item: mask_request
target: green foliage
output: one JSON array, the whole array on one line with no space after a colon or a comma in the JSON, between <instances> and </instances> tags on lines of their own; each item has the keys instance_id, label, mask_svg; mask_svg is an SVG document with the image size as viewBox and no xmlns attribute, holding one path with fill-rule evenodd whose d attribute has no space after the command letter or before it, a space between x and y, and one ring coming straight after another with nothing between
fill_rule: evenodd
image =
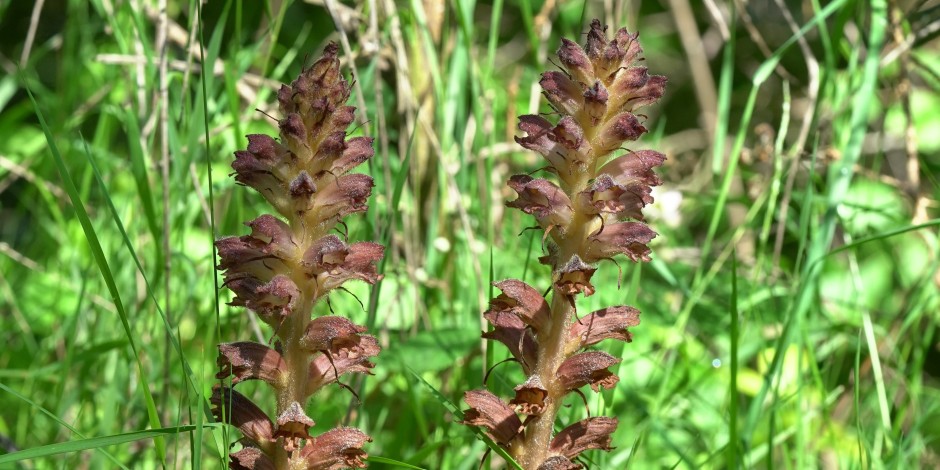
<instances>
[{"instance_id":1,"label":"green foliage","mask_svg":"<svg viewBox=\"0 0 940 470\"><path fill-rule=\"evenodd\" d=\"M357 284L320 307L368 324L384 345L372 377L349 380L362 405L349 411L349 391L333 386L317 397L317 431L348 423L370 433L371 468L476 469L488 448L450 408L508 353L499 348L482 349L480 317L494 281L514 276L536 285L549 285L538 236L525 230L531 219L504 208L507 176L537 167L537 157L514 144L515 115L549 110L532 90L561 36L577 37L592 17L640 31L650 71L670 77L665 97L648 111L646 145L669 154L649 223L658 232L651 264L601 263L597 281L623 287L584 299L582 310L616 303L634 305L644 313L633 342L610 352L621 357L619 386L589 399L590 411L620 418L612 453L588 452L590 468L816 468L929 468L940 465L938 215L940 46L910 3L860 0L753 2L743 12L720 0L726 26L719 26L703 2L612 2L619 7L605 12L605 2L484 1L408 2L279 2L232 1L167 3L168 35L163 35L156 2L65 0L43 8L33 36L28 34L34 2L0 3L0 233L0 468L219 468L237 434L210 422L206 399L215 380L215 343L255 332L245 311L216 304L213 238L248 231L240 222L259 212L259 202L228 178L233 151L245 147L244 134L270 130L268 111L278 84L288 81L344 27L350 50L340 50L356 83L351 100L367 119L354 133L376 137L376 154L367 171L377 181L369 213L349 222L350 239L388 240L383 282L372 290ZM513 385L512 368L499 364L488 385L504 395ZM561 426L585 417L584 405L575 394L559 414ZM690 22L697 27L706 57L683 47ZM694 61L707 65L715 88L703 88ZM701 102L714 103L715 130L702 118ZM784 21L777 4L789 5L794 27ZM662 4L689 4L691 18ZM501 458L490 452L489 468L504 468ZM248 386L257 399L268 391Z\"/></svg>"}]
</instances>

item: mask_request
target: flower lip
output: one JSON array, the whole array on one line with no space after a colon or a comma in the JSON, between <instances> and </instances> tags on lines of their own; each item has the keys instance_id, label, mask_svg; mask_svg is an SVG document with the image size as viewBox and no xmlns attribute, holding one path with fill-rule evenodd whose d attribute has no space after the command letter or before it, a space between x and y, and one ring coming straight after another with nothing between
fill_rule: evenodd
<instances>
[{"instance_id":1,"label":"flower lip","mask_svg":"<svg viewBox=\"0 0 940 470\"><path fill-rule=\"evenodd\" d=\"M541 415L545 408L548 396L548 392L542 383L541 378L537 375L531 375L526 382L514 388L516 392L515 396L509 403L518 412L527 415Z\"/></svg>"},{"instance_id":2,"label":"flower lip","mask_svg":"<svg viewBox=\"0 0 940 470\"><path fill-rule=\"evenodd\" d=\"M325 351L336 352L340 349L359 342L360 334L366 330L365 326L356 325L346 318L338 316L324 316L315 318L308 324L301 343L304 348L311 351Z\"/></svg>"},{"instance_id":3,"label":"flower lip","mask_svg":"<svg viewBox=\"0 0 940 470\"><path fill-rule=\"evenodd\" d=\"M509 443L521 432L522 422L513 410L496 396L487 390L473 390L465 392L464 400L471 408L465 411L462 423L474 426L480 426L486 428L491 438L498 443L504 445Z\"/></svg>"},{"instance_id":4,"label":"flower lip","mask_svg":"<svg viewBox=\"0 0 940 470\"><path fill-rule=\"evenodd\" d=\"M582 104L583 98L581 88L576 83L563 73L558 71L543 72L540 83L546 97L558 111L571 115L576 114Z\"/></svg>"},{"instance_id":5,"label":"flower lip","mask_svg":"<svg viewBox=\"0 0 940 470\"><path fill-rule=\"evenodd\" d=\"M632 335L627 328L640 325L640 313L637 309L627 306L614 306L597 310L576 321L569 327L568 342L575 349L585 348L606 339L614 339L626 342L632 342Z\"/></svg>"},{"instance_id":6,"label":"flower lip","mask_svg":"<svg viewBox=\"0 0 940 470\"><path fill-rule=\"evenodd\" d=\"M571 356L560 365L556 373L558 378L568 391L590 384L591 388L596 392L603 388L611 389L619 381L618 377L606 369L611 366L622 361L602 351L588 351Z\"/></svg>"},{"instance_id":7,"label":"flower lip","mask_svg":"<svg viewBox=\"0 0 940 470\"><path fill-rule=\"evenodd\" d=\"M274 441L274 425L265 413L250 400L246 397L228 387L222 387L217 384L213 387L213 391L210 400L213 415L217 420L227 422L238 428L248 440L263 447L268 446Z\"/></svg>"},{"instance_id":8,"label":"flower lip","mask_svg":"<svg viewBox=\"0 0 940 470\"><path fill-rule=\"evenodd\" d=\"M549 457L541 464L539 466L537 470L578 470L584 467L580 465L576 464L567 458L562 456L555 455Z\"/></svg>"},{"instance_id":9,"label":"flower lip","mask_svg":"<svg viewBox=\"0 0 940 470\"><path fill-rule=\"evenodd\" d=\"M608 259L618 254L624 254L634 262L645 261L650 261L650 248L646 245L658 235L645 224L640 222L621 222L604 226L588 237L589 243L586 258L593 262L603 259Z\"/></svg>"},{"instance_id":10,"label":"flower lip","mask_svg":"<svg viewBox=\"0 0 940 470\"><path fill-rule=\"evenodd\" d=\"M219 354L217 361L220 370L215 376L220 380L232 375L232 385L247 380L258 379L267 382L276 388L280 388L286 366L282 357L277 351L259 343L251 342L219 343Z\"/></svg>"},{"instance_id":11,"label":"flower lip","mask_svg":"<svg viewBox=\"0 0 940 470\"><path fill-rule=\"evenodd\" d=\"M497 310L490 310L484 313L484 318L493 325L494 329L481 335L482 338L498 341L504 344L513 356L522 366L527 375L535 365L538 349L536 341L532 331L519 316L510 312Z\"/></svg>"},{"instance_id":12,"label":"flower lip","mask_svg":"<svg viewBox=\"0 0 940 470\"><path fill-rule=\"evenodd\" d=\"M568 262L557 271L556 278L554 285L559 292L565 295L572 296L578 293L582 293L586 297L594 294L596 288L590 283L591 278L596 270L596 267L589 265L577 255L574 255Z\"/></svg>"},{"instance_id":13,"label":"flower lip","mask_svg":"<svg viewBox=\"0 0 940 470\"><path fill-rule=\"evenodd\" d=\"M600 123L607 113L609 95L605 86L599 81L595 81L593 85L586 90L583 95L584 99L584 107L591 119L592 127Z\"/></svg>"},{"instance_id":14,"label":"flower lip","mask_svg":"<svg viewBox=\"0 0 940 470\"><path fill-rule=\"evenodd\" d=\"M519 197L515 200L507 203L509 207L517 208L528 214L535 216L540 225L544 228L552 226L566 227L570 221L572 216L571 201L561 188L547 180L539 178L533 178L527 175L515 175L510 178L508 185L517 192Z\"/></svg>"},{"instance_id":15,"label":"flower lip","mask_svg":"<svg viewBox=\"0 0 940 470\"><path fill-rule=\"evenodd\" d=\"M289 184L289 193L293 198L307 200L318 190L316 184L306 170L302 170Z\"/></svg>"},{"instance_id":16,"label":"flower lip","mask_svg":"<svg viewBox=\"0 0 940 470\"><path fill-rule=\"evenodd\" d=\"M609 175L617 184L626 184L634 180L638 180L649 186L657 186L663 183L652 169L663 164L666 159L664 154L651 150L637 150L617 157L608 162L598 171L598 175Z\"/></svg>"},{"instance_id":17,"label":"flower lip","mask_svg":"<svg viewBox=\"0 0 940 470\"><path fill-rule=\"evenodd\" d=\"M292 452L299 448L299 439L310 439L309 428L315 425L314 421L306 415L302 406L298 402L294 401L277 417L277 429L275 433L275 437L285 439L285 450Z\"/></svg>"},{"instance_id":18,"label":"flower lip","mask_svg":"<svg viewBox=\"0 0 940 470\"><path fill-rule=\"evenodd\" d=\"M608 451L613 450L611 446L611 435L616 429L618 422L617 418L605 417L594 417L582 420L567 427L556 435L550 443L550 450L554 453L562 455L570 459L574 458L586 450L593 449Z\"/></svg>"},{"instance_id":19,"label":"flower lip","mask_svg":"<svg viewBox=\"0 0 940 470\"><path fill-rule=\"evenodd\" d=\"M274 462L260 449L255 447L246 447L229 455L230 459L229 468L232 470L275 470Z\"/></svg>"},{"instance_id":20,"label":"flower lip","mask_svg":"<svg viewBox=\"0 0 940 470\"><path fill-rule=\"evenodd\" d=\"M513 279L507 279L502 281L494 282L493 286L497 287L503 293L491 300L489 311L500 312L508 312L514 314L527 325L532 327L537 332L543 330L549 320L550 312L550 307L544 297L538 291L521 280Z\"/></svg>"},{"instance_id":21,"label":"flower lip","mask_svg":"<svg viewBox=\"0 0 940 470\"><path fill-rule=\"evenodd\" d=\"M347 427L340 427L328 431L308 441L299 454L306 464L306 469L321 470L336 470L348 468L366 468L364 460L368 454L361 448L365 443L373 441L370 437L358 429Z\"/></svg>"}]
</instances>

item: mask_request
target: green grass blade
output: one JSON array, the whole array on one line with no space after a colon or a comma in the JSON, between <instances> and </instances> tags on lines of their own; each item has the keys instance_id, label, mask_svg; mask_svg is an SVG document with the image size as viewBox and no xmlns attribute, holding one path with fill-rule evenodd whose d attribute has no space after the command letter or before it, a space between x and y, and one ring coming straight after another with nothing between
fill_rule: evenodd
<instances>
[{"instance_id":1,"label":"green grass blade","mask_svg":"<svg viewBox=\"0 0 940 470\"><path fill-rule=\"evenodd\" d=\"M0 464L6 464L26 460L47 457L60 454L77 452L149 439L162 440L164 436L172 436L193 431L197 428L191 425L169 428L160 428L78 440L51 444L3 455L0 455Z\"/></svg>"},{"instance_id":2,"label":"green grass blade","mask_svg":"<svg viewBox=\"0 0 940 470\"><path fill-rule=\"evenodd\" d=\"M838 0L829 5L801 28L798 33L793 35L759 66L753 77L751 92L743 112L736 139L729 158L729 164L720 188L714 210L702 249L702 258L708 257L720 222L725 211L727 200L745 142L760 88L771 75L785 52L811 29L839 10L847 0ZM703 270L699 269L696 275L696 283L699 281Z\"/></svg>"},{"instance_id":3,"label":"green grass blade","mask_svg":"<svg viewBox=\"0 0 940 470\"><path fill-rule=\"evenodd\" d=\"M414 371L408 368L409 372L422 384L431 392L433 397L460 420L464 418L463 413L457 406L445 397L434 387ZM488 447L505 459L508 464L515 470L523 470L521 466L501 447L493 441L482 431L478 427L470 427L478 437L485 442Z\"/></svg>"},{"instance_id":4,"label":"green grass blade","mask_svg":"<svg viewBox=\"0 0 940 470\"><path fill-rule=\"evenodd\" d=\"M730 377L729 390L730 394L729 415L729 440L727 448L727 464L730 469L738 469L738 430L737 426L739 399L738 394L738 371L739 367L738 358L739 326L738 295L737 254L733 251L731 257L731 288L730 311Z\"/></svg>"},{"instance_id":5,"label":"green grass blade","mask_svg":"<svg viewBox=\"0 0 940 470\"><path fill-rule=\"evenodd\" d=\"M720 174L724 163L725 143L730 120L730 111L735 59L735 48L737 24L736 3L730 2L730 14L729 37L723 48L721 71L719 82L719 92L717 106L717 115L712 156L712 171L714 175Z\"/></svg>"},{"instance_id":6,"label":"green grass blade","mask_svg":"<svg viewBox=\"0 0 940 470\"><path fill-rule=\"evenodd\" d=\"M91 167L96 181L106 201L116 226L121 234L122 239L144 282L146 291L155 306L164 326L170 334L171 343L186 371L187 382L194 392L199 392L195 385L195 377L182 351L177 333L175 334L154 294L154 290L151 285L134 247L126 231L125 227L115 206L95 160L86 143L84 148L87 161Z\"/></svg>"},{"instance_id":7,"label":"green grass blade","mask_svg":"<svg viewBox=\"0 0 940 470\"><path fill-rule=\"evenodd\" d=\"M85 439L87 437L77 429L48 410L26 397L0 383L0 389L4 390L20 399L49 417L67 429L80 438ZM106 456L111 461L117 466L124 469L128 468L120 463L113 455L103 448L97 447L91 447ZM2 458L6 456L0 456L0 463L2 463Z\"/></svg>"},{"instance_id":8,"label":"green grass blade","mask_svg":"<svg viewBox=\"0 0 940 470\"><path fill-rule=\"evenodd\" d=\"M33 106L56 166L62 179L67 193L82 227L84 234L116 308L125 334L134 356L140 382L140 388L146 405L150 427L160 428L160 423L148 378L141 360L134 333L129 323L128 318L111 270L81 197L69 171L60 153L49 128L30 88L27 85L26 89ZM158 436L155 440L156 450L160 460L165 462L166 456L165 441Z\"/></svg>"},{"instance_id":9,"label":"green grass blade","mask_svg":"<svg viewBox=\"0 0 940 470\"><path fill-rule=\"evenodd\" d=\"M384 457L376 456L369 456L366 460L371 463L381 463L398 467L419 470L426 470L422 467L418 467L408 463Z\"/></svg>"},{"instance_id":10,"label":"green grass blade","mask_svg":"<svg viewBox=\"0 0 940 470\"><path fill-rule=\"evenodd\" d=\"M203 128L208 184L209 220L209 237L210 251L212 255L213 301L216 329L216 344L220 343L222 339L221 331L220 294L218 268L215 262L217 255L215 241L214 186L212 176L212 165L207 96L207 85L205 61L200 61L201 77L200 81L202 94ZM203 18L202 3L197 5L199 44L200 54L205 58ZM194 452L197 462L201 459L201 452L202 444L201 439L195 439L193 444L195 448ZM229 439L228 428L223 425L222 429L224 446L229 446ZM210 410L206 409L206 415L210 420L214 420ZM279 30L281 16L275 30ZM216 32L221 36L221 26ZM225 10L227 13L229 5L227 3ZM286 9L286 4L281 13ZM268 62L266 57L265 66Z\"/></svg>"}]
</instances>

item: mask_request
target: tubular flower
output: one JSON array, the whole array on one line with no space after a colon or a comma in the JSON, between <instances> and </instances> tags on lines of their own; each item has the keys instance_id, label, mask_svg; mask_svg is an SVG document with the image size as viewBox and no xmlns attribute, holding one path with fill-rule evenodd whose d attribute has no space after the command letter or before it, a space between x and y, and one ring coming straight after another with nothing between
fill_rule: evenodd
<instances>
[{"instance_id":1,"label":"tubular flower","mask_svg":"<svg viewBox=\"0 0 940 470\"><path fill-rule=\"evenodd\" d=\"M350 87L339 71L338 46L329 44L321 57L289 86L282 86L277 95L282 118L278 123L279 139L257 134L248 136L247 149L236 152L233 166L236 181L257 191L279 215L264 214L248 223L250 235L222 238L216 242L225 286L235 293L231 305L246 307L274 329L274 347L251 342L233 342L219 345L218 379L230 377L232 386L247 380L262 380L273 388L278 401L270 414L229 387L217 387L211 397L216 417L238 427L244 436L242 449L230 455L230 469L291 469L328 470L365 467L363 445L372 439L354 428L337 428L315 437L309 432L314 423L305 410L309 397L333 382L348 389L340 378L349 373L369 374L374 365L369 359L379 353L378 341L346 318L335 316L312 317L314 305L351 279L373 284L382 278L375 265L384 255L384 246L369 242L348 243L331 233L346 215L364 211L373 186L370 176L348 172L373 156L372 138L363 137L347 138L346 129L353 121L355 108L346 105Z\"/></svg>"},{"instance_id":2,"label":"tubular flower","mask_svg":"<svg viewBox=\"0 0 940 470\"><path fill-rule=\"evenodd\" d=\"M622 360L592 348L605 340L632 342L630 328L639 325L639 310L628 306L609 306L583 316L577 314L577 296L589 296L608 286L596 286L592 280L600 262L622 255L634 262L650 261L649 242L657 235L643 221L642 209L653 201L651 188L662 183L652 169L664 163L665 155L651 150L621 151L625 142L637 140L647 130L635 112L639 108L656 102L663 94L666 77L650 75L641 62L642 50L635 35L619 28L611 39L598 20L592 21L584 47L565 39L556 54L563 70L543 73L540 83L546 98L560 117L556 124L539 115L520 116L519 127L523 134L515 139L523 147L543 155L554 178L546 179L522 175L512 176L507 184L519 197L506 204L533 216L544 231L547 253L539 260L553 269L550 300L522 281L510 279L493 284L503 293L493 299L483 317L493 326L483 337L503 343L528 378L515 388L515 396L506 402L487 390L467 391L464 424L481 427L526 470L569 470L583 467L576 461L582 452L592 449L609 451L618 420L605 417L586 418L554 434L555 417L566 395L588 386L595 392L615 387L620 378L609 369Z\"/></svg>"}]
</instances>

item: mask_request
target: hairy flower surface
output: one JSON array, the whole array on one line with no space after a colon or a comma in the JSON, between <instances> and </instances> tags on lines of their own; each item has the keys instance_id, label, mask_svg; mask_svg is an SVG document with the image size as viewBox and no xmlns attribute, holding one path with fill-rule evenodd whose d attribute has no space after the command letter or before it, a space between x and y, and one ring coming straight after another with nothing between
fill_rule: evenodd
<instances>
[{"instance_id":1,"label":"hairy flower surface","mask_svg":"<svg viewBox=\"0 0 940 470\"><path fill-rule=\"evenodd\" d=\"M344 216L364 211L374 183L368 175L347 172L373 156L371 137L347 138L346 129L354 119L355 108L346 105L350 88L341 73L336 44L329 44L322 56L289 86L283 85L277 95L282 118L278 123L279 140L262 134L249 135L247 149L236 152L233 166L236 181L257 191L279 215L263 214L247 224L252 233L216 241L225 286L236 294L230 305L247 307L274 329L273 346L249 342L219 344L218 379L230 377L232 386L247 380L261 380L271 386L278 401L269 415L247 398L227 386L217 386L211 399L216 417L238 427L244 436L242 449L230 455L230 469L293 469L328 470L365 467L363 445L372 439L354 428L337 428L315 437L309 433L315 422L306 413L308 399L320 389L334 383L351 390L339 380L348 373L369 374L374 364L369 360L381 350L376 339L365 333L365 328L337 315L311 318L314 305L351 279L373 284L382 278L375 267L384 254L384 246L369 242L348 243L331 233Z\"/></svg>"},{"instance_id":2,"label":"hairy flower surface","mask_svg":"<svg viewBox=\"0 0 940 470\"><path fill-rule=\"evenodd\" d=\"M657 101L663 94L666 77L651 75L641 63L643 53L635 35L621 28L610 37L598 20L592 21L584 47L564 38L556 56L564 70L543 73L540 83L545 96L560 118L555 124L538 114L519 117L519 129L524 133L515 142L544 156L551 179L515 174L507 184L519 196L506 204L533 216L545 233L547 253L539 260L552 268L551 297L545 299L538 289L513 278L493 284L503 293L491 301L484 317L492 327L482 337L504 343L527 377L507 403L487 390L466 391L464 424L483 427L495 442L506 450L526 470L568 470L583 468L577 460L582 452L593 449L609 451L617 419L591 416L554 433L555 417L566 395L588 385L595 392L615 387L620 378L609 369L622 360L592 347L606 340L632 341L631 327L639 325L639 310L628 306L609 306L580 317L576 300L579 294L586 297L610 286L595 286L592 279L600 263L622 255L634 262L650 261L649 242L657 235L643 221L642 209L653 202L652 187L662 183L652 169L664 163L665 155L651 150L621 152L626 142L635 140L648 131L634 111Z\"/></svg>"}]
</instances>

